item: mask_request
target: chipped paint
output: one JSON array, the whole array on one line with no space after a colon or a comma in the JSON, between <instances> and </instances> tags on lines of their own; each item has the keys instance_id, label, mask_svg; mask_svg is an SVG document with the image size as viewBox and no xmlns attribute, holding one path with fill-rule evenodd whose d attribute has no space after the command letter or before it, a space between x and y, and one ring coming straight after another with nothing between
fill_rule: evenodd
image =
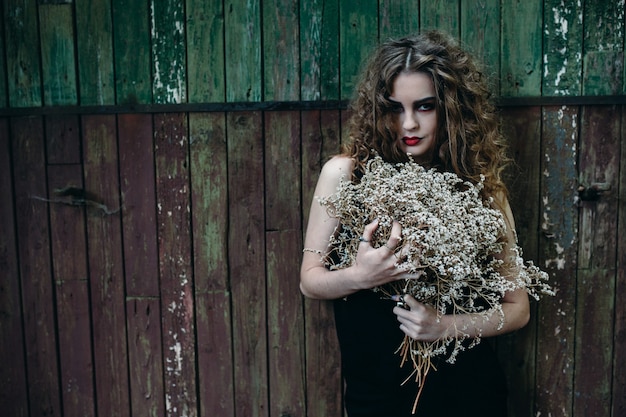
<instances>
[{"instance_id":1,"label":"chipped paint","mask_svg":"<svg viewBox=\"0 0 626 417\"><path fill-rule=\"evenodd\" d=\"M547 51L543 56L544 73L545 85L554 88L548 93L556 95L563 95L578 94L579 82L576 71L582 64L582 54L570 48L570 43L576 41L575 36L579 32L571 27L583 24L583 9L580 1L573 5L562 0L558 5L551 8L552 20L547 22L544 31L545 38L549 40Z\"/></svg>"}]
</instances>

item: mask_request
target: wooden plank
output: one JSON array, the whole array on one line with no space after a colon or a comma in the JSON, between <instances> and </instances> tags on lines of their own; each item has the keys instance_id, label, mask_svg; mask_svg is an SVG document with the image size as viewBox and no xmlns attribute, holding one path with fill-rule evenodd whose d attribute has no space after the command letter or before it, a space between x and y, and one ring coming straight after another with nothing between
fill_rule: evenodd
<instances>
[{"instance_id":1,"label":"wooden plank","mask_svg":"<svg viewBox=\"0 0 626 417\"><path fill-rule=\"evenodd\" d=\"M422 31L426 30L435 29L446 32L451 35L458 38L460 35L460 13L459 0L420 0L420 27Z\"/></svg>"},{"instance_id":2,"label":"wooden plank","mask_svg":"<svg viewBox=\"0 0 626 417\"><path fill-rule=\"evenodd\" d=\"M186 1L187 62L188 98L189 103L216 102L225 102L224 45L224 8L222 0L213 0L209 1Z\"/></svg>"},{"instance_id":3,"label":"wooden plank","mask_svg":"<svg viewBox=\"0 0 626 417\"><path fill-rule=\"evenodd\" d=\"M49 165L60 164L65 164L69 163L76 164L81 164L81 151L79 132L79 121L77 115L50 115L45 118L46 140L47 161Z\"/></svg>"},{"instance_id":4,"label":"wooden plank","mask_svg":"<svg viewBox=\"0 0 626 417\"><path fill-rule=\"evenodd\" d=\"M78 71L80 86L80 105L115 105L115 86L114 81L112 33L111 0L75 0L76 20L76 30L78 65Z\"/></svg>"},{"instance_id":5,"label":"wooden plank","mask_svg":"<svg viewBox=\"0 0 626 417\"><path fill-rule=\"evenodd\" d=\"M524 259L538 263L538 237L540 213L540 169L541 109L537 107L526 107L522 108L508 108L502 112L503 135L508 142L510 156L513 160L513 165L509 167L506 177L510 195L509 199L514 214L519 244L523 251ZM525 328L511 334L498 338L497 345L498 354L502 361L509 384L509 415L514 416L525 417L533 414L535 390L535 348L537 333L537 305L531 303L531 320Z\"/></svg>"},{"instance_id":6,"label":"wooden plank","mask_svg":"<svg viewBox=\"0 0 626 417\"><path fill-rule=\"evenodd\" d=\"M10 107L36 107L42 105L41 77L41 63L38 49L31 46L39 44L39 32L37 6L34 1L14 0L4 0L3 5L6 41L5 48L6 57L9 103Z\"/></svg>"},{"instance_id":7,"label":"wooden plank","mask_svg":"<svg viewBox=\"0 0 626 417\"><path fill-rule=\"evenodd\" d=\"M583 68L583 86L582 91L583 95L611 95L620 94L624 88L624 21L625 9L623 3L609 0L592 1L584 2L584 40L582 53L584 57Z\"/></svg>"},{"instance_id":8,"label":"wooden plank","mask_svg":"<svg viewBox=\"0 0 626 417\"><path fill-rule=\"evenodd\" d=\"M626 381L626 304L622 302L615 302L614 339L613 372L611 416L626 415ZM626 294L626 150L623 144L626 143L626 106L621 106L620 157L619 187L616 191L618 195L618 201L617 260L616 266L617 275L615 294Z\"/></svg>"},{"instance_id":9,"label":"wooden plank","mask_svg":"<svg viewBox=\"0 0 626 417\"><path fill-rule=\"evenodd\" d=\"M51 247L53 274L56 284L56 304L57 308L60 368L60 379L62 386L63 415L68 417L95 416L95 396L93 380L93 353L92 349L91 320L85 232L85 215L83 206L51 201L49 205ZM55 199L55 190L60 190L68 187L83 188L81 165L76 164L52 165L48 167L48 188L50 192L50 199Z\"/></svg>"},{"instance_id":10,"label":"wooden plank","mask_svg":"<svg viewBox=\"0 0 626 417\"><path fill-rule=\"evenodd\" d=\"M158 242L164 366L166 413L169 417L181 415L197 416L195 334L193 279L191 251L190 208L188 138L185 116L181 113L155 115L155 152Z\"/></svg>"},{"instance_id":11,"label":"wooden plank","mask_svg":"<svg viewBox=\"0 0 626 417\"><path fill-rule=\"evenodd\" d=\"M542 124L542 150L543 160L541 169L543 174L541 191L542 201L542 214L541 234L539 244L541 262L539 266L549 273L552 287L556 290L556 295L547 302L539 303L538 314L537 361L536 365L537 381L536 410L534 414L547 414L559 410L565 415L571 415L573 408L573 389L575 326L575 317L571 312L575 311L576 293L576 272L577 262L576 253L578 229L578 211L576 206L578 181L577 166L577 150L579 117L577 108L564 107L547 107L543 109Z\"/></svg>"},{"instance_id":12,"label":"wooden plank","mask_svg":"<svg viewBox=\"0 0 626 417\"><path fill-rule=\"evenodd\" d=\"M332 301L304 299L306 355L306 394L308 415L315 416L341 417L343 413L342 394L341 361L336 334ZM302 189L303 223L302 230L305 231L308 220L308 215L319 173L323 164L329 156L338 152L340 131L339 118L339 110L302 112ZM300 254L297 258L302 259Z\"/></svg>"},{"instance_id":13,"label":"wooden plank","mask_svg":"<svg viewBox=\"0 0 626 417\"><path fill-rule=\"evenodd\" d=\"M164 393L162 344L160 304L159 299L151 297L141 297L137 298L128 298L126 303L128 336L128 352L129 358L131 407L133 416L161 417L165 415L165 397Z\"/></svg>"},{"instance_id":14,"label":"wooden plank","mask_svg":"<svg viewBox=\"0 0 626 417\"><path fill-rule=\"evenodd\" d=\"M547 51L543 54L543 79L542 94L546 96L570 96L580 95L581 91L582 65L582 55L580 49L583 39L582 23L583 15L582 2L564 2L560 0L544 0L543 51Z\"/></svg>"},{"instance_id":15,"label":"wooden plank","mask_svg":"<svg viewBox=\"0 0 626 417\"><path fill-rule=\"evenodd\" d=\"M165 415L161 321L159 293L158 257L156 223L156 206L152 124L152 116L144 114L120 114L118 118L118 136L120 180L120 188L122 199L122 229L123 239L125 284L127 299L126 304L130 385L130 401L133 416L161 417Z\"/></svg>"},{"instance_id":16,"label":"wooden plank","mask_svg":"<svg viewBox=\"0 0 626 417\"><path fill-rule=\"evenodd\" d=\"M118 116L120 187L123 211L123 225L124 265L127 297L155 297L159 296L158 255L156 229L156 210L154 152L152 126L152 116L143 114L123 114Z\"/></svg>"},{"instance_id":17,"label":"wooden plank","mask_svg":"<svg viewBox=\"0 0 626 417\"><path fill-rule=\"evenodd\" d=\"M581 141L580 170L580 181L583 186L589 186L594 183L610 184L611 189L596 200L582 200L580 208L580 224L578 262L578 278L576 316L576 338L574 416L610 416L613 357L613 326L607 323L607 317L615 317L616 260L618 207L618 182L620 158L620 124L621 108L614 106L584 107L582 115L581 136L586 139Z\"/></svg>"},{"instance_id":18,"label":"wooden plank","mask_svg":"<svg viewBox=\"0 0 626 417\"><path fill-rule=\"evenodd\" d=\"M381 42L389 38L397 38L418 33L420 18L419 1L408 2L403 0L379 0L379 35Z\"/></svg>"},{"instance_id":19,"label":"wooden plank","mask_svg":"<svg viewBox=\"0 0 626 417\"><path fill-rule=\"evenodd\" d=\"M271 231L266 233L268 286L267 295L269 309L268 314L269 372L270 404L270 415L275 416L296 415L305 415L306 398L305 393L305 380L306 382L303 306L303 299L294 295L299 293L299 281L294 278L298 276L302 243L300 230L296 229ZM288 176L300 173L291 171Z\"/></svg>"},{"instance_id":20,"label":"wooden plank","mask_svg":"<svg viewBox=\"0 0 626 417\"><path fill-rule=\"evenodd\" d=\"M339 100L339 9L338 0L323 1L319 0L300 2L300 49L301 71L301 100Z\"/></svg>"},{"instance_id":21,"label":"wooden plank","mask_svg":"<svg viewBox=\"0 0 626 417\"><path fill-rule=\"evenodd\" d=\"M85 190L89 191L97 203L106 206L88 209L87 214L87 241L90 282L91 313L93 318L94 363L97 409L98 415L116 416L122 417L130 414L126 328L124 280L120 211L120 203L116 122L115 116L83 116L81 125L83 142Z\"/></svg>"},{"instance_id":22,"label":"wooden plank","mask_svg":"<svg viewBox=\"0 0 626 417\"><path fill-rule=\"evenodd\" d=\"M368 0L359 2L340 2L339 14L340 18L340 51L341 99L352 99L360 72L363 68L364 62L369 56L378 41L377 31L371 28L378 28L378 0Z\"/></svg>"},{"instance_id":23,"label":"wooden plank","mask_svg":"<svg viewBox=\"0 0 626 417\"><path fill-rule=\"evenodd\" d=\"M337 100L341 98L340 69L339 61L340 51L340 41L339 0L322 1L322 19L320 27L321 34L320 61L320 98L323 100Z\"/></svg>"},{"instance_id":24,"label":"wooden plank","mask_svg":"<svg viewBox=\"0 0 626 417\"><path fill-rule=\"evenodd\" d=\"M224 260L228 258L228 187L226 131L226 115L222 113L194 113L189 115L190 161L194 272L195 286L198 368L199 368L198 383L200 415L234 417L235 413L233 369L232 357L231 300L228 265Z\"/></svg>"},{"instance_id":25,"label":"wooden plank","mask_svg":"<svg viewBox=\"0 0 626 417\"><path fill-rule=\"evenodd\" d=\"M485 75L490 83L491 90L494 95L499 95L500 48L501 42L500 30L501 18L500 0L486 0L479 2L462 2L460 6L461 8L461 28L460 39L464 47L468 49L474 56L478 64L482 67Z\"/></svg>"},{"instance_id":26,"label":"wooden plank","mask_svg":"<svg viewBox=\"0 0 626 417\"><path fill-rule=\"evenodd\" d=\"M266 192L266 216L265 221L267 230L281 230L300 229L301 221L300 187L300 116L298 112L291 111L289 112L265 112L265 121L265 180L268 185Z\"/></svg>"},{"instance_id":27,"label":"wooden plank","mask_svg":"<svg viewBox=\"0 0 626 417\"><path fill-rule=\"evenodd\" d=\"M299 29L298 0L267 0L262 2L263 28L263 46L264 80L263 101L298 101L300 97L300 86Z\"/></svg>"},{"instance_id":28,"label":"wooden plank","mask_svg":"<svg viewBox=\"0 0 626 417\"><path fill-rule=\"evenodd\" d=\"M8 126L8 119L0 119L0 194L6 197L0 203L0 263L0 332L0 358L3 358L3 365L0 369L0 403L5 414L18 417L27 417L29 413L28 392L24 351L24 328L22 322L22 300L20 288L16 227L16 216L14 208L11 155L11 145Z\"/></svg>"},{"instance_id":29,"label":"wooden plank","mask_svg":"<svg viewBox=\"0 0 626 417\"><path fill-rule=\"evenodd\" d=\"M262 97L262 89L261 32L262 28L260 15L261 11L258 2L250 2L246 0L229 0L224 2L225 12L225 34L226 102L251 101L260 101Z\"/></svg>"},{"instance_id":30,"label":"wooden plank","mask_svg":"<svg viewBox=\"0 0 626 417\"><path fill-rule=\"evenodd\" d=\"M229 229L228 246L228 260L230 268L230 283L232 295L233 362L234 370L236 415L249 416L268 416L269 408L267 382L267 311L265 266L263 158L259 156L263 153L261 130L257 127L262 125L262 114L255 112L238 112L227 114L228 148Z\"/></svg>"},{"instance_id":31,"label":"wooden plank","mask_svg":"<svg viewBox=\"0 0 626 417\"><path fill-rule=\"evenodd\" d=\"M299 44L300 56L300 96L303 101L319 100L321 94L320 90L321 76L321 64L322 22L323 11L322 7L326 3L316 0L299 2L300 9L299 10L300 19L299 23L300 29Z\"/></svg>"},{"instance_id":32,"label":"wooden plank","mask_svg":"<svg viewBox=\"0 0 626 417\"><path fill-rule=\"evenodd\" d=\"M179 104L187 102L186 75L185 26L184 3L177 0L151 0L152 21L151 34L152 56L152 76L153 102L161 104Z\"/></svg>"},{"instance_id":33,"label":"wooden plank","mask_svg":"<svg viewBox=\"0 0 626 417\"><path fill-rule=\"evenodd\" d=\"M501 0L501 33L500 87L501 95L506 97L517 96L540 96L542 85L542 66L543 58L541 55L542 45L543 10L541 1Z\"/></svg>"},{"instance_id":34,"label":"wooden plank","mask_svg":"<svg viewBox=\"0 0 626 417\"><path fill-rule=\"evenodd\" d=\"M5 41L5 29L7 25L6 20L4 16L4 8L0 7L0 46L2 44L4 53L0 54L0 108L4 108L8 107L9 99L9 92L7 84L5 80L7 79L7 69L8 67L6 59L6 49L7 49Z\"/></svg>"},{"instance_id":35,"label":"wooden plank","mask_svg":"<svg viewBox=\"0 0 626 417\"><path fill-rule=\"evenodd\" d=\"M147 104L152 103L151 69L152 65L150 41L150 16L149 3L130 0L111 0L113 23L114 60L115 74L115 88L117 104Z\"/></svg>"},{"instance_id":36,"label":"wooden plank","mask_svg":"<svg viewBox=\"0 0 626 417\"><path fill-rule=\"evenodd\" d=\"M40 117L25 117L11 120L13 168L15 199L16 228L18 248L20 282L22 293L22 302L25 339L25 354L27 370L29 408L32 415L62 416L60 384L55 316L53 279L51 266L48 215L46 204L34 197L47 198L45 159L45 147L43 121Z\"/></svg>"},{"instance_id":37,"label":"wooden plank","mask_svg":"<svg viewBox=\"0 0 626 417\"><path fill-rule=\"evenodd\" d=\"M42 55L41 61L44 98L44 105L50 106L57 105L78 105L76 65L75 60L75 39L72 9L72 4L55 4L53 5L39 5L40 42Z\"/></svg>"}]
</instances>

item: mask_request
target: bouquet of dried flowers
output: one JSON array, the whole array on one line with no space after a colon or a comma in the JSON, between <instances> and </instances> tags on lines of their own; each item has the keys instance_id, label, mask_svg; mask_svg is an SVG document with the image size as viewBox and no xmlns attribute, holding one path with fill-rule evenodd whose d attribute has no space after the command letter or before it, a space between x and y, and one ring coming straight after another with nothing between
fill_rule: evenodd
<instances>
[{"instance_id":1,"label":"bouquet of dried flowers","mask_svg":"<svg viewBox=\"0 0 626 417\"><path fill-rule=\"evenodd\" d=\"M355 260L361 235L365 226L375 219L379 219L379 226L370 243L375 247L380 247L388 241L393 220L399 221L402 227L402 242L396 249L397 267L416 274L419 278L399 281L374 289L387 296L395 294L410 294L419 301L435 308L439 315L472 313L477 329L483 320L499 313L501 328L504 316L500 300L507 291L523 288L538 300L540 294L553 294L547 283L548 275L530 262L524 262L520 248L516 245L509 256L504 256L506 224L501 212L492 206L493 200L484 200L481 195L483 183L474 184L462 180L453 173L427 169L414 162L391 164L377 156L370 160L360 181L355 183L347 179L342 180L336 193L318 200L341 224L330 238L330 252L323 260L331 270L349 267ZM480 343L480 337L474 338L469 343L463 343L467 336L462 329L456 329L458 337L430 342L417 341L406 336L398 350L402 357L402 365L410 359L413 365L415 378L421 388L429 369L434 368L432 357L445 355L448 362L453 363L459 352Z\"/></svg>"}]
</instances>

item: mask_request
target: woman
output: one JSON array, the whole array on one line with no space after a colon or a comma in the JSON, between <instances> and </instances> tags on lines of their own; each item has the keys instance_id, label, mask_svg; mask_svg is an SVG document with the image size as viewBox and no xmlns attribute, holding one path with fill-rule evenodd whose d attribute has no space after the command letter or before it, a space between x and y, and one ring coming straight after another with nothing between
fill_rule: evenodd
<instances>
[{"instance_id":1,"label":"woman","mask_svg":"<svg viewBox=\"0 0 626 417\"><path fill-rule=\"evenodd\" d=\"M483 198L492 197L496 207L501 210L508 225L503 259L515 244L514 224L501 175L506 159L494 112L484 80L470 56L446 35L433 31L418 36L389 41L378 47L364 71L353 102L350 124L350 140L341 154L330 159L322 169L314 195L322 198L335 193L343 177L358 182L369 160L376 154L389 162L406 162L411 158L424 167L453 172L463 179L476 183L484 176ZM502 327L496 314L478 327L476 318L469 314L445 315L439 319L435 310L408 295L403 296L404 308L382 298L370 289L395 281L417 277L396 267L397 259L394 252L401 243L401 225L394 221L387 244L376 249L369 243L378 225L376 220L365 227L354 263L345 269L329 270L320 260L320 254L329 254L329 238L340 225L315 198L311 207L301 271L301 292L309 298L335 300L335 316L342 357L342 368L346 384L345 405L349 417L410 416L419 387L411 376L410 366L400 367L400 359L396 352L405 335L417 340L431 341L453 336L456 329L463 328L470 337L489 337L517 330L529 321L529 295L522 289L509 292L501 299L504 322ZM502 416L506 414L506 382L488 343L480 343L476 347L463 351L452 366L442 359L435 362L436 371L428 373L416 410L416 416L453 415ZM504 266L501 273L511 276L516 270Z\"/></svg>"}]
</instances>

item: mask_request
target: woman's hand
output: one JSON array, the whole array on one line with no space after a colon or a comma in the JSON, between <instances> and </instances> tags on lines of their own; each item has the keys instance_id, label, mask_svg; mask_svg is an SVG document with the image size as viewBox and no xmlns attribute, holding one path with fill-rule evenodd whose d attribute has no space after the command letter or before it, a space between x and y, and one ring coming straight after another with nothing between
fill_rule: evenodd
<instances>
[{"instance_id":1,"label":"woman's hand","mask_svg":"<svg viewBox=\"0 0 626 417\"><path fill-rule=\"evenodd\" d=\"M401 237L402 229L400 223L396 221L393 222L389 239L384 245L378 248L374 248L371 244L374 234L379 225L378 219L365 226L359 245L355 261L353 267L359 269L359 274L362 278L363 289L372 288L393 281L412 277L413 276L397 268L398 257L395 252L402 239Z\"/></svg>"},{"instance_id":2,"label":"woman's hand","mask_svg":"<svg viewBox=\"0 0 626 417\"><path fill-rule=\"evenodd\" d=\"M448 337L448 325L444 323L445 316L439 318L435 309L418 301L410 295L401 296L407 308L396 306L393 311L396 315L400 324L400 328L405 334L413 339L423 341L433 341Z\"/></svg>"}]
</instances>

